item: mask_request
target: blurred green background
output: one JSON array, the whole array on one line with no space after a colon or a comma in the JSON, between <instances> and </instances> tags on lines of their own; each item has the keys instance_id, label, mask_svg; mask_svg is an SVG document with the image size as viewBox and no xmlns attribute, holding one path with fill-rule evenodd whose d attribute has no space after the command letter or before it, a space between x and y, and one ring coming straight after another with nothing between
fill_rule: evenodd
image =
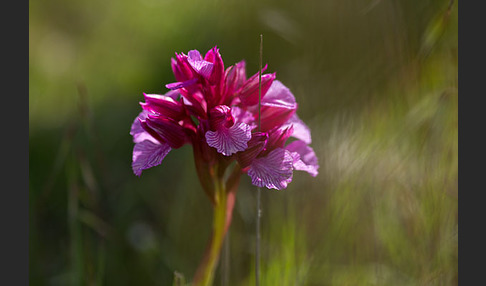
<instances>
[{"instance_id":1,"label":"blurred green background","mask_svg":"<svg viewBox=\"0 0 486 286\"><path fill-rule=\"evenodd\" d=\"M217 44L226 66L245 59L249 76L258 70L259 35L264 34L264 62L294 94L299 104L298 115L312 128L313 146L319 159L320 173L315 179L303 172L294 172L294 180L285 191L262 190L262 285L457 285L458 175L457 55L458 43L457 2L412 0L386 1L375 0L235 1L142 0L138 1L75 1L46 0L29 2L29 276L31 285L171 285L176 271L190 281L201 258L210 232L211 206L198 183L190 146L172 151L159 166L146 170L139 179L131 171L132 139L129 133L131 124L141 109L142 93L166 93L165 84L174 81L169 60L176 53L197 49L203 53ZM239 188L226 252L227 262L217 269L215 285L221 285L226 276L230 285L254 285L256 190L244 175Z\"/></svg>"}]
</instances>

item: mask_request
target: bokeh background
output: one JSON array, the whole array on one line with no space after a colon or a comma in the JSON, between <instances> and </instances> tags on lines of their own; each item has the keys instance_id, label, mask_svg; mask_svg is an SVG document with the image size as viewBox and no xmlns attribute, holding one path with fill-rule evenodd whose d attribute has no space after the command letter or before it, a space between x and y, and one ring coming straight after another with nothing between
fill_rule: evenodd
<instances>
[{"instance_id":1,"label":"bokeh background","mask_svg":"<svg viewBox=\"0 0 486 286\"><path fill-rule=\"evenodd\" d=\"M139 179L131 171L132 140L129 127L141 109L142 93L166 93L165 84L174 81L169 60L176 53L197 49L203 53L217 44L227 66L245 59L249 76L257 72L260 33L264 38L263 61L294 94L299 104L298 114L312 129L313 147L319 159L320 173L315 179L303 172L294 172L294 180L285 191L262 190L262 285L457 285L458 273L458 186L458 70L458 2L446 0L359 0L301 1L253 0L241 1L137 0L75 1L46 0L29 2L29 278L32 285L172 285L175 275L183 275L189 282L202 256L210 231L211 205L198 183L190 146L172 151L159 166L146 170ZM242 177L223 261L216 273L215 285L254 285L256 190L246 175Z\"/></svg>"}]
</instances>

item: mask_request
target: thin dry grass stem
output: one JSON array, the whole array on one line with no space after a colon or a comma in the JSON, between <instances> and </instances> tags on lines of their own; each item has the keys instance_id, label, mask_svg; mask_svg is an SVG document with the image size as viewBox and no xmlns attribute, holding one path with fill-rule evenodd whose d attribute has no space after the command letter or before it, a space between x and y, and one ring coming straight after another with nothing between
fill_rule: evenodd
<instances>
[{"instance_id":1,"label":"thin dry grass stem","mask_svg":"<svg viewBox=\"0 0 486 286\"><path fill-rule=\"evenodd\" d=\"M261 236L260 232L261 214L261 189L259 186L257 189L257 204L256 227L256 250L255 273L255 286L259 286L260 276L260 244ZM261 85L262 65L263 43L263 36L261 33L260 38L260 50L259 57L260 55L259 62L259 90L258 113L258 131L261 131Z\"/></svg>"}]
</instances>

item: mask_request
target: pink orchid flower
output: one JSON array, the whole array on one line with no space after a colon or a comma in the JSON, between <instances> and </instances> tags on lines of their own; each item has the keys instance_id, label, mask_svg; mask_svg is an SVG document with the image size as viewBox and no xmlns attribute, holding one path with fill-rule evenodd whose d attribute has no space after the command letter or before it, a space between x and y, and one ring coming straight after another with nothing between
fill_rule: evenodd
<instances>
[{"instance_id":1,"label":"pink orchid flower","mask_svg":"<svg viewBox=\"0 0 486 286\"><path fill-rule=\"evenodd\" d=\"M205 189L209 189L208 172L202 169L223 162L227 166L232 161L236 161L242 172L249 175L253 185L281 190L286 188L292 180L294 170L306 171L312 176L317 176L319 167L316 155L310 146L311 140L310 128L297 116L297 105L294 95L286 86L276 79L275 73L262 74L260 121L261 125L258 132L259 98L259 72L247 79L244 60L225 69L219 50L215 47L206 52L204 59L197 49L189 51L187 55L181 53L172 58L171 63L176 82L167 84L168 91L165 95L144 94L145 102L140 103L143 110L134 121L131 128L134 144L132 168L136 175L140 176L143 170L159 165L169 152L186 144L192 144L199 176Z\"/></svg>"}]
</instances>

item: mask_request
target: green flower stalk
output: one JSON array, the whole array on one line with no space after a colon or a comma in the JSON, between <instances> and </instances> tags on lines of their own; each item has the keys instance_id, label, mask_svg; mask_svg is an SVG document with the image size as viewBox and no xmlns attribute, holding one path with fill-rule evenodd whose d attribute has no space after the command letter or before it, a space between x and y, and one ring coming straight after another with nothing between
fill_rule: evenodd
<instances>
[{"instance_id":1,"label":"green flower stalk","mask_svg":"<svg viewBox=\"0 0 486 286\"><path fill-rule=\"evenodd\" d=\"M201 286L212 285L215 273L218 263L223 242L232 220L232 215L235 203L236 193L241 175L241 168L236 164L230 167L225 160L210 166L198 159L202 157L197 154L199 149L195 147L195 160L201 185L205 186L205 190L209 197L213 207L213 212L212 233L202 260L197 270L193 280L193 286ZM226 180L224 178L225 173L229 170L230 174Z\"/></svg>"},{"instance_id":2,"label":"green flower stalk","mask_svg":"<svg viewBox=\"0 0 486 286\"><path fill-rule=\"evenodd\" d=\"M215 271L218 263L222 245L231 222L235 199L240 169L236 166L234 173L233 182L225 182L220 178L215 178L215 186L213 210L213 218L212 233L204 256L196 272L193 283L195 285L212 285Z\"/></svg>"}]
</instances>

